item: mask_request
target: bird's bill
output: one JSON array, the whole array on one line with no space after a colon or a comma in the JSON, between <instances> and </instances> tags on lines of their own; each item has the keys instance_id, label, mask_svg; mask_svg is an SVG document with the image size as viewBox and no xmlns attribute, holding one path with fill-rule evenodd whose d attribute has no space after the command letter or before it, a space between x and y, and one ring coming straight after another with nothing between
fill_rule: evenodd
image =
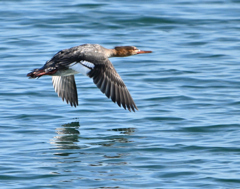
<instances>
[{"instance_id":1,"label":"bird's bill","mask_svg":"<svg viewBox=\"0 0 240 189\"><path fill-rule=\"evenodd\" d=\"M136 53L139 54L148 53L152 53L152 51L148 51L140 50Z\"/></svg>"}]
</instances>

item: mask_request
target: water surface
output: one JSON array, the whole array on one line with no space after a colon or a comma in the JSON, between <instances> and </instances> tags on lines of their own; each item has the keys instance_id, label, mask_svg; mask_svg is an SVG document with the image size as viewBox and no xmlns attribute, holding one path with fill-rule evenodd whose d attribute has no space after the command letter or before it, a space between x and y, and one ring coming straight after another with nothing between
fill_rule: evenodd
<instances>
[{"instance_id":1,"label":"water surface","mask_svg":"<svg viewBox=\"0 0 240 189\"><path fill-rule=\"evenodd\" d=\"M240 6L239 1L223 1L219 0L203 1L176 0L172 1L123 1L115 0L110 2L102 1L45 1L10 0L1 2L0 19L1 28L0 33L1 66L0 73L0 140L1 144L0 163L1 167L0 174L1 187L5 189L22 188L134 188L220 188L238 188L240 184L239 173L240 137L240 77L239 56ZM112 58L111 60L127 86L140 111L131 113L119 107L104 96L91 80L81 75L76 75L79 97L79 107L73 108L60 100L54 91L50 76L31 81L25 76L29 71L42 65L60 50L85 43L97 43L107 48L122 45L133 45L141 49L154 51L154 53L122 58Z\"/></svg>"}]
</instances>

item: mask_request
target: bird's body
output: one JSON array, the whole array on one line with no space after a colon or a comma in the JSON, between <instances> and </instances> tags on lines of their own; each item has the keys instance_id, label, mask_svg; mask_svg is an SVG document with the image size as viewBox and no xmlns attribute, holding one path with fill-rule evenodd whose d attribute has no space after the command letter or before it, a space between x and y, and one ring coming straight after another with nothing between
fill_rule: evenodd
<instances>
[{"instance_id":1,"label":"bird's body","mask_svg":"<svg viewBox=\"0 0 240 189\"><path fill-rule=\"evenodd\" d=\"M129 111L137 109L137 107L134 102L128 90L123 81L108 58L111 57L121 57L144 53L149 53L152 51L143 51L139 50L135 47L131 46L116 47L113 49L107 49L97 44L86 44L59 51L53 58L46 62L46 63L43 67L39 69L35 69L27 75L30 78L35 78L40 77L44 75L51 75L53 84L55 90L61 98L71 105L76 107L78 104L78 98L74 75L78 73L81 73L93 79L94 82L97 86L107 97L112 99L113 102L117 102L118 105L128 109Z\"/></svg>"}]
</instances>

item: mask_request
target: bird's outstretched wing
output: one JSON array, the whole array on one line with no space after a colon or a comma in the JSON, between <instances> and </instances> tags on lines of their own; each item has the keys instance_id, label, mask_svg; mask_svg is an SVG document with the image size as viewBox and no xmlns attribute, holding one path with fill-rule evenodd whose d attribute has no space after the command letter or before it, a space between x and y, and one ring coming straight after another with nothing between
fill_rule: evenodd
<instances>
[{"instance_id":1,"label":"bird's outstretched wing","mask_svg":"<svg viewBox=\"0 0 240 189\"><path fill-rule=\"evenodd\" d=\"M69 75L71 76L52 76L52 80L54 88L59 97L61 97L63 101L65 100L68 104L69 102L71 106L75 106L75 108L78 104L78 97L76 85L74 75Z\"/></svg>"},{"instance_id":2,"label":"bird's outstretched wing","mask_svg":"<svg viewBox=\"0 0 240 189\"><path fill-rule=\"evenodd\" d=\"M88 77L93 78L93 81L102 92L109 98L111 98L114 103L117 102L117 103L121 108L121 104L125 110L127 108L130 112L131 110L133 111L138 110L138 109L133 100L127 88L122 79L115 69L110 61L106 58L101 60L96 63L94 63L95 67L91 69L92 70L88 73Z\"/></svg>"}]
</instances>

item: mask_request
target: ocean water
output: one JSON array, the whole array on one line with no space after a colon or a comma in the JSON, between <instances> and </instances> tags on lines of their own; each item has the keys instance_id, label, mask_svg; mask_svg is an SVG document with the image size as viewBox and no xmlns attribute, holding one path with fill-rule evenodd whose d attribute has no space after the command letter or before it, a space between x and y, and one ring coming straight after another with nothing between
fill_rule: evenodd
<instances>
[{"instance_id":1,"label":"ocean water","mask_svg":"<svg viewBox=\"0 0 240 189\"><path fill-rule=\"evenodd\" d=\"M206 0L202 1L190 0L137 1L117 0L110 1L82 0L67 1L25 0L2 0L0 12L0 65L0 184L0 188L6 189L85 188L93 189L98 188L144 188L175 189L200 188L227 189L240 188L240 44L240 0ZM152 50L153 54L145 54L122 58L111 58L112 62L127 86L140 111L134 113L124 110L105 97L89 78L78 74L75 79L78 87L79 105L76 109L71 107L60 99L54 91L50 77L29 80L25 75L33 69L40 67L58 51L85 43L97 43L107 48L123 45L133 45L143 50Z\"/></svg>"}]
</instances>

